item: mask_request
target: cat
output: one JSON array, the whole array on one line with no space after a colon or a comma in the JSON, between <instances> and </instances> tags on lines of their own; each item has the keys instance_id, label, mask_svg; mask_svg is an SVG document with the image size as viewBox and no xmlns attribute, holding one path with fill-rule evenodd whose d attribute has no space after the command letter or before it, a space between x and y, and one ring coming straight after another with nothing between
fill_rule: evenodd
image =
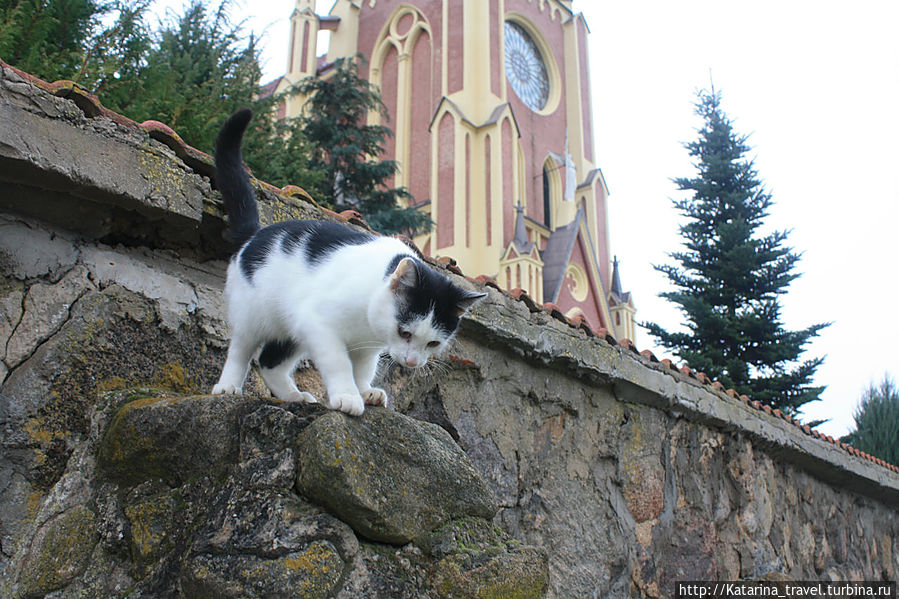
<instances>
[{"instance_id":1,"label":"cat","mask_svg":"<svg viewBox=\"0 0 899 599\"><path fill-rule=\"evenodd\" d=\"M371 386L383 351L403 367L420 368L447 347L465 311L488 294L464 290L425 264L420 254L400 240L359 231L340 224L321 221L286 221L261 228L255 194L242 161L241 144L253 112L245 108L234 113L222 126L215 144L216 184L223 196L231 236L237 250L228 265L225 294L232 337L220 379L211 392L215 394L240 394L253 358L258 362L263 380L271 392L282 401L317 403L319 398L298 389L292 374L301 360L310 359L320 373L327 392L329 407L353 415L362 415L365 405L384 405L388 399L385 390Z\"/></svg>"}]
</instances>

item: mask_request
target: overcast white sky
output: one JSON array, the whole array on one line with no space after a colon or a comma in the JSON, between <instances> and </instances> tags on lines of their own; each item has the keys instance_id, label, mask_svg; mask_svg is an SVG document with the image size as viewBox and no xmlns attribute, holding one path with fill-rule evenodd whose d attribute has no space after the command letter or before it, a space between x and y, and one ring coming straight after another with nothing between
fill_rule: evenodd
<instances>
[{"instance_id":1,"label":"overcast white sky","mask_svg":"<svg viewBox=\"0 0 899 599\"><path fill-rule=\"evenodd\" d=\"M827 356L815 379L827 387L822 401L805 407L805 419L832 419L818 430L839 437L852 427L852 413L864 388L888 372L899 377L894 341L899 331L896 315L899 195L899 3L894 0L788 0L627 0L574 0L574 9L584 13L590 28L591 71L597 159L611 191L609 214L612 251L620 258L623 287L633 292L639 319L675 328L682 319L675 307L656 296L668 283L651 265L669 262L666 253L677 249L679 216L669 201L676 193L670 178L695 174L682 143L694 140L699 122L692 112L697 90L713 85L723 93L723 109L733 119L738 133L749 134L757 169L776 202L767 221L770 229L792 229L788 244L804 255L798 269L804 276L793 282L783 300L783 320L789 329L799 329L819 322L834 322L810 346L806 356ZM234 16L263 37L265 77L273 78L286 71L288 20L294 1L236 3ZM652 350L660 358L674 355L655 346L646 333L637 333L637 347ZM317 12L327 14L333 0L317 0ZM182 5L176 0L159 0L157 8Z\"/></svg>"}]
</instances>

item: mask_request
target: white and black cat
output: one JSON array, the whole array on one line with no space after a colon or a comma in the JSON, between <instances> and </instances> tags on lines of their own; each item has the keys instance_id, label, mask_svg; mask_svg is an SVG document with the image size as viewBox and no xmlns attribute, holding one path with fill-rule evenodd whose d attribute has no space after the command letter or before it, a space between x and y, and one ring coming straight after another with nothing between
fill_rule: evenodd
<instances>
[{"instance_id":1,"label":"white and black cat","mask_svg":"<svg viewBox=\"0 0 899 599\"><path fill-rule=\"evenodd\" d=\"M275 396L284 401L317 402L314 396L298 389L292 376L300 360L310 358L323 378L331 408L355 415L362 414L365 404L385 404L386 391L372 386L381 353L386 351L395 362L408 367L423 367L433 355L443 350L454 334L464 311L487 294L465 291L423 263L411 248L397 239L360 232L339 224L316 221L288 221L260 228L255 195L242 162L241 141L253 113L246 108L233 114L222 127L216 142L217 187L223 195L233 241L239 248L229 264L225 292L232 336L224 369L212 393L241 393L251 360L257 359L265 383Z\"/></svg>"}]
</instances>

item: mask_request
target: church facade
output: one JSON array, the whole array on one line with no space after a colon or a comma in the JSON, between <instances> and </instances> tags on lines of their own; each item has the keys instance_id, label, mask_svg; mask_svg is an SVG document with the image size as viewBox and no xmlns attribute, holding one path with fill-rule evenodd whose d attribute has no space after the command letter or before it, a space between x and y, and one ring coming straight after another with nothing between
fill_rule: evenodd
<instances>
[{"instance_id":1,"label":"church facade","mask_svg":"<svg viewBox=\"0 0 899 599\"><path fill-rule=\"evenodd\" d=\"M380 89L394 136L388 140L385 157L397 160L401 168L393 184L409 188L419 209L428 213L436 225L431 232L415 239L424 254L453 257L466 275L491 275L505 290L522 289L539 304L553 303L568 317L582 316L593 328L603 327L619 337L633 338L634 305L630 295L613 288L619 277L610 255L606 209L608 190L595 158L587 45L589 29L582 15L574 12L571 0L336 0L328 16L315 15L313 0L298 0L292 16L288 71L276 84L276 91L286 90L306 76L325 76L333 61L361 53L365 58L359 72ZM318 33L323 30L331 32L327 56L316 56ZM302 112L303 97L287 97L284 110L290 117Z\"/></svg>"}]
</instances>

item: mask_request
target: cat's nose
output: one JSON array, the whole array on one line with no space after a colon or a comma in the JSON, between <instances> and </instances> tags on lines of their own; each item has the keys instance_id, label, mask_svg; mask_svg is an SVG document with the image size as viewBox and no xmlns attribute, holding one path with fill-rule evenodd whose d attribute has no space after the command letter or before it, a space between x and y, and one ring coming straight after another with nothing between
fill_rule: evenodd
<instances>
[{"instance_id":1,"label":"cat's nose","mask_svg":"<svg viewBox=\"0 0 899 599\"><path fill-rule=\"evenodd\" d=\"M419 361L417 358L413 357L407 357L405 360L406 365L409 367L415 367L417 366Z\"/></svg>"}]
</instances>

